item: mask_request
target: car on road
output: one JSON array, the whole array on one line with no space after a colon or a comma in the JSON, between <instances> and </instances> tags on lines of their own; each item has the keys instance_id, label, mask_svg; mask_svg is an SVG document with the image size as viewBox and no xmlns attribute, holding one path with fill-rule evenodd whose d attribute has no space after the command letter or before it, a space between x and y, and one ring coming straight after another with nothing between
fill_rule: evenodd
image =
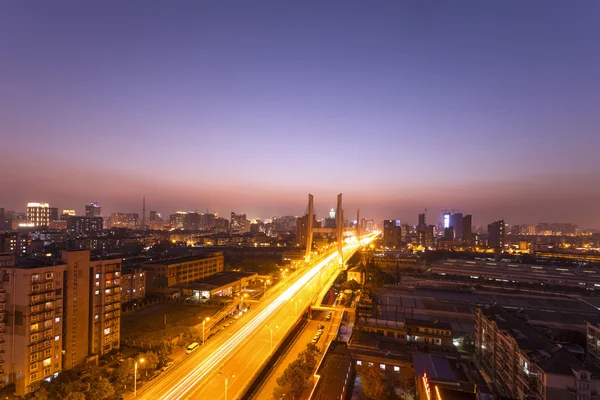
<instances>
[{"instance_id":1,"label":"car on road","mask_svg":"<svg viewBox=\"0 0 600 400\"><path fill-rule=\"evenodd\" d=\"M320 324L318 326L319 331L320 330L324 329L324 325Z\"/></svg>"},{"instance_id":2,"label":"car on road","mask_svg":"<svg viewBox=\"0 0 600 400\"><path fill-rule=\"evenodd\" d=\"M313 338L312 340L312 344L316 344L318 342L318 338Z\"/></svg>"},{"instance_id":3,"label":"car on road","mask_svg":"<svg viewBox=\"0 0 600 400\"><path fill-rule=\"evenodd\" d=\"M326 317L326 320L331 320L332 314L333 313L329 312Z\"/></svg>"}]
</instances>

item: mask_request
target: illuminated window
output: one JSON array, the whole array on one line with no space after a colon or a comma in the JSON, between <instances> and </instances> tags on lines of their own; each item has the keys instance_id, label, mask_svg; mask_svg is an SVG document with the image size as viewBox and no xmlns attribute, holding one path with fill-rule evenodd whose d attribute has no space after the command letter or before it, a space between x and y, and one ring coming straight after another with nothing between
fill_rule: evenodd
<instances>
[{"instance_id":1,"label":"illuminated window","mask_svg":"<svg viewBox=\"0 0 600 400\"><path fill-rule=\"evenodd\" d=\"M362 366L362 361L360 360L358 360L357 359L356 364L360 366L361 364Z\"/></svg>"},{"instance_id":2,"label":"illuminated window","mask_svg":"<svg viewBox=\"0 0 600 400\"><path fill-rule=\"evenodd\" d=\"M95 317L96 320L99 319L99 314L96 314Z\"/></svg>"},{"instance_id":3,"label":"illuminated window","mask_svg":"<svg viewBox=\"0 0 600 400\"><path fill-rule=\"evenodd\" d=\"M101 274L96 273L98 274L95 274L95 278L98 279L99 279L100 275Z\"/></svg>"},{"instance_id":4,"label":"illuminated window","mask_svg":"<svg viewBox=\"0 0 600 400\"><path fill-rule=\"evenodd\" d=\"M100 291L99 290L95 290L95 295L99 295L100 293Z\"/></svg>"},{"instance_id":5,"label":"illuminated window","mask_svg":"<svg viewBox=\"0 0 600 400\"><path fill-rule=\"evenodd\" d=\"M400 367L398 366L394 366L394 372L399 372L400 371Z\"/></svg>"},{"instance_id":6,"label":"illuminated window","mask_svg":"<svg viewBox=\"0 0 600 400\"><path fill-rule=\"evenodd\" d=\"M105 330L104 328L104 334L106 335L110 334L110 328L106 328Z\"/></svg>"},{"instance_id":7,"label":"illuminated window","mask_svg":"<svg viewBox=\"0 0 600 400\"><path fill-rule=\"evenodd\" d=\"M49 358L45 359L43 361L43 366L46 366L44 367L51 365L51 359Z\"/></svg>"},{"instance_id":8,"label":"illuminated window","mask_svg":"<svg viewBox=\"0 0 600 400\"><path fill-rule=\"evenodd\" d=\"M381 370L385 370L386 368L385 364L380 364L380 368Z\"/></svg>"},{"instance_id":9,"label":"illuminated window","mask_svg":"<svg viewBox=\"0 0 600 400\"><path fill-rule=\"evenodd\" d=\"M56 317L55 320L55 322L60 322L60 317Z\"/></svg>"},{"instance_id":10,"label":"illuminated window","mask_svg":"<svg viewBox=\"0 0 600 400\"><path fill-rule=\"evenodd\" d=\"M57 341L61 340L60 339L60 336L58 335L56 336L55 336L54 340Z\"/></svg>"}]
</instances>

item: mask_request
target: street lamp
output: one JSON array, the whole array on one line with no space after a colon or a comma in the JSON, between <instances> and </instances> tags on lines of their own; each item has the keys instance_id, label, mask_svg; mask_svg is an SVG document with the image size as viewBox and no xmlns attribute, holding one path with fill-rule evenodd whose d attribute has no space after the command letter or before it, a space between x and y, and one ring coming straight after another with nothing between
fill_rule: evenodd
<instances>
[{"instance_id":1,"label":"street lamp","mask_svg":"<svg viewBox=\"0 0 600 400\"><path fill-rule=\"evenodd\" d=\"M224 400L228 400L227 399L228 388L229 376L226 376L225 379L225 385ZM233 374L232 373L231 378L235 378L235 375ZM221 372L217 372L221 375L225 375Z\"/></svg>"},{"instance_id":2,"label":"street lamp","mask_svg":"<svg viewBox=\"0 0 600 400\"><path fill-rule=\"evenodd\" d=\"M204 346L205 340L205 322L209 321L211 319L208 317L204 319L203 318L202 325L202 343Z\"/></svg>"},{"instance_id":3,"label":"street lamp","mask_svg":"<svg viewBox=\"0 0 600 400\"><path fill-rule=\"evenodd\" d=\"M270 351L272 354L273 350L273 327L266 325L270 330ZM278 329L278 326L275 326L275 329Z\"/></svg>"},{"instance_id":4,"label":"street lamp","mask_svg":"<svg viewBox=\"0 0 600 400\"><path fill-rule=\"evenodd\" d=\"M134 362L134 397L138 396L137 395L137 378L138 362L140 363L144 363L144 359L143 357L138 360Z\"/></svg>"}]
</instances>

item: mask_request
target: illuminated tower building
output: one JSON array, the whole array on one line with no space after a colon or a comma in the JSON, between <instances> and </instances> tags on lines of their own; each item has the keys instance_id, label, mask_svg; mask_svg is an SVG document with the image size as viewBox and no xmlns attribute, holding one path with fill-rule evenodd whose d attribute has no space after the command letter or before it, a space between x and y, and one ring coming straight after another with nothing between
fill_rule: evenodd
<instances>
[{"instance_id":1,"label":"illuminated tower building","mask_svg":"<svg viewBox=\"0 0 600 400\"><path fill-rule=\"evenodd\" d=\"M50 221L50 209L48 203L27 203L27 220L35 226L48 226Z\"/></svg>"}]
</instances>

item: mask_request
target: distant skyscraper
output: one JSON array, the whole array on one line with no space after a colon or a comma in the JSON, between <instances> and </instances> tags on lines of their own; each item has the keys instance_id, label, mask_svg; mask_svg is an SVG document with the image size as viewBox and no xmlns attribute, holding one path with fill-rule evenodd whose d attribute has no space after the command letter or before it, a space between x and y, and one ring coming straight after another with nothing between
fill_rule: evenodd
<instances>
[{"instance_id":1,"label":"distant skyscraper","mask_svg":"<svg viewBox=\"0 0 600 400\"><path fill-rule=\"evenodd\" d=\"M230 230L234 233L244 233L249 231L249 227L250 221L248 221L245 214L237 214L231 211L231 215Z\"/></svg>"},{"instance_id":2,"label":"distant skyscraper","mask_svg":"<svg viewBox=\"0 0 600 400\"><path fill-rule=\"evenodd\" d=\"M7 230L10 228L8 219L6 216L5 210L4 208L0 208L0 230Z\"/></svg>"},{"instance_id":3,"label":"distant skyscraper","mask_svg":"<svg viewBox=\"0 0 600 400\"><path fill-rule=\"evenodd\" d=\"M152 211L152 209L149 213L149 221L152 222L156 220L157 220L157 214L159 219L160 217L160 216L157 211Z\"/></svg>"},{"instance_id":4,"label":"distant skyscraper","mask_svg":"<svg viewBox=\"0 0 600 400\"><path fill-rule=\"evenodd\" d=\"M462 228L462 242L468 245L472 245L473 243L472 226L472 216L470 215L466 215L463 217Z\"/></svg>"},{"instance_id":5,"label":"distant skyscraper","mask_svg":"<svg viewBox=\"0 0 600 400\"><path fill-rule=\"evenodd\" d=\"M383 234L383 242L385 246L392 248L400 247L402 234L401 233L401 224L400 220L384 220L383 225L384 229Z\"/></svg>"},{"instance_id":6,"label":"distant skyscraper","mask_svg":"<svg viewBox=\"0 0 600 400\"><path fill-rule=\"evenodd\" d=\"M449 228L450 226L450 221L451 213L449 212L445 212L443 218L443 228Z\"/></svg>"},{"instance_id":7,"label":"distant skyscraper","mask_svg":"<svg viewBox=\"0 0 600 400\"><path fill-rule=\"evenodd\" d=\"M54 207L50 207L49 210L49 219L50 221L54 221L59 220L58 208Z\"/></svg>"},{"instance_id":8,"label":"distant skyscraper","mask_svg":"<svg viewBox=\"0 0 600 400\"><path fill-rule=\"evenodd\" d=\"M488 246L494 248L503 248L505 243L505 225L504 220L499 220L488 225Z\"/></svg>"},{"instance_id":9,"label":"distant skyscraper","mask_svg":"<svg viewBox=\"0 0 600 400\"><path fill-rule=\"evenodd\" d=\"M50 221L50 208L48 203L27 203L27 220L35 226L48 226Z\"/></svg>"},{"instance_id":10,"label":"distant skyscraper","mask_svg":"<svg viewBox=\"0 0 600 400\"><path fill-rule=\"evenodd\" d=\"M125 228L134 229L138 226L139 218L139 214L135 213L112 213L111 216L111 224L110 224L112 228Z\"/></svg>"},{"instance_id":11,"label":"distant skyscraper","mask_svg":"<svg viewBox=\"0 0 600 400\"><path fill-rule=\"evenodd\" d=\"M461 213L455 213L450 216L450 227L452 227L454 231L454 239L457 240L462 240L463 230L463 214Z\"/></svg>"},{"instance_id":12,"label":"distant skyscraper","mask_svg":"<svg viewBox=\"0 0 600 400\"><path fill-rule=\"evenodd\" d=\"M88 217L102 217L101 208L97 202L93 202L85 206L85 216Z\"/></svg>"},{"instance_id":13,"label":"distant skyscraper","mask_svg":"<svg viewBox=\"0 0 600 400\"><path fill-rule=\"evenodd\" d=\"M426 229L426 214L424 213L418 215L418 219L417 232L424 232Z\"/></svg>"},{"instance_id":14,"label":"distant skyscraper","mask_svg":"<svg viewBox=\"0 0 600 400\"><path fill-rule=\"evenodd\" d=\"M329 218L334 219L335 219L335 210L332 208L329 213Z\"/></svg>"},{"instance_id":15,"label":"distant skyscraper","mask_svg":"<svg viewBox=\"0 0 600 400\"><path fill-rule=\"evenodd\" d=\"M182 229L184 228L184 224L185 216L188 212L179 211L174 214L171 214L169 220L171 229Z\"/></svg>"}]
</instances>

